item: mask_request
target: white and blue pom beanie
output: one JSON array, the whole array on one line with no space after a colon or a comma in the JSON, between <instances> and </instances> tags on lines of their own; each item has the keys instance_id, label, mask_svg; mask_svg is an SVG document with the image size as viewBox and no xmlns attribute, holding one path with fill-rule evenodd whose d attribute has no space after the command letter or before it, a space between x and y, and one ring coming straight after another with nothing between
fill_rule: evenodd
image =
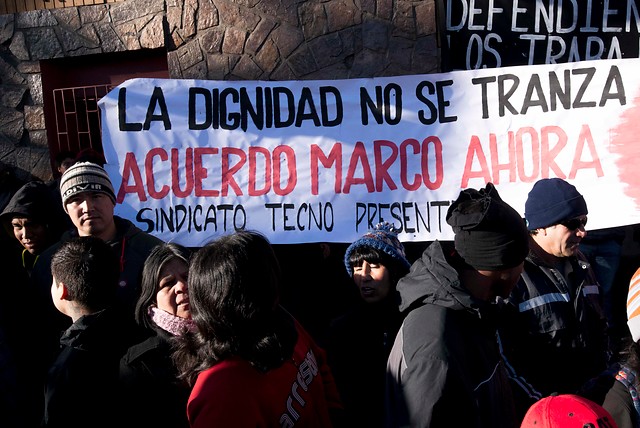
<instances>
[{"instance_id":1,"label":"white and blue pom beanie","mask_svg":"<svg viewBox=\"0 0 640 428\"><path fill-rule=\"evenodd\" d=\"M353 276L353 270L349 262L351 254L357 247L371 247L381 251L390 256L408 269L412 266L406 258L404 248L397 235L397 231L389 222L378 223L378 224L349 246L345 252L344 261L345 266L350 276Z\"/></svg>"}]
</instances>

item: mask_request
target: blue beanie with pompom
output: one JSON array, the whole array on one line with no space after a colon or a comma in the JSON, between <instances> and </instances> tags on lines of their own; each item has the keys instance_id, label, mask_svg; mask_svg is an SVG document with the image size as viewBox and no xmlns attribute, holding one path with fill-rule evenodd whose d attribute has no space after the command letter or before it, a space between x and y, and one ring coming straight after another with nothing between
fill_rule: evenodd
<instances>
[{"instance_id":1,"label":"blue beanie with pompom","mask_svg":"<svg viewBox=\"0 0 640 428\"><path fill-rule=\"evenodd\" d=\"M397 230L388 222L379 223L360 238L352 243L347 249L345 253L344 262L346 269L350 276L353 276L353 270L349 262L351 253L358 247L371 247L384 252L408 268L411 266L406 258L404 248L397 235Z\"/></svg>"}]
</instances>

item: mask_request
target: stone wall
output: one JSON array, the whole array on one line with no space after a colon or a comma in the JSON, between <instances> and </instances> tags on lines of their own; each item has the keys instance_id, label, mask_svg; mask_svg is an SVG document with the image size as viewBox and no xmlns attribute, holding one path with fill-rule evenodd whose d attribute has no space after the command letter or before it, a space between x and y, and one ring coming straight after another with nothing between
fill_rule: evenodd
<instances>
[{"instance_id":1,"label":"stone wall","mask_svg":"<svg viewBox=\"0 0 640 428\"><path fill-rule=\"evenodd\" d=\"M52 177L43 111L43 98L39 60L166 47L170 77L221 80L283 80L338 79L431 73L438 72L439 52L436 41L435 0L130 0L119 3L36 11L10 15L0 15L0 168L9 167L23 180L33 176L47 180Z\"/></svg>"}]
</instances>

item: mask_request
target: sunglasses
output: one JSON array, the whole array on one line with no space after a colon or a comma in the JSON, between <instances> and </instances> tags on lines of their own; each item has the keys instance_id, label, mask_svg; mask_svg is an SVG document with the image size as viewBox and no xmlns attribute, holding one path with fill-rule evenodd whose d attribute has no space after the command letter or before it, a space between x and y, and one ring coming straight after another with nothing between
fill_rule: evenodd
<instances>
[{"instance_id":1,"label":"sunglasses","mask_svg":"<svg viewBox=\"0 0 640 428\"><path fill-rule=\"evenodd\" d=\"M586 226L588 218L587 220L586 216L585 218L575 218L561 222L559 223L564 226L568 229L572 231L577 230L575 229L583 228Z\"/></svg>"}]
</instances>

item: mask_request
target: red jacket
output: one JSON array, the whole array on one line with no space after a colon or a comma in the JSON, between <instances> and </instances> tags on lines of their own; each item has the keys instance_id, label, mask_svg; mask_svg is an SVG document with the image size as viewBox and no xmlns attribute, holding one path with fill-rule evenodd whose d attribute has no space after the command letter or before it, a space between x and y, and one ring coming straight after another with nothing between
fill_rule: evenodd
<instances>
[{"instance_id":1,"label":"red jacket","mask_svg":"<svg viewBox=\"0 0 640 428\"><path fill-rule=\"evenodd\" d=\"M247 361L236 358L225 360L199 374L190 396L187 407L188 418L192 428L229 427L331 427L330 410L342 408L333 377L327 364L324 350L317 346L308 334L297 322L298 339L292 357L279 367L263 373L251 366Z\"/></svg>"}]
</instances>

